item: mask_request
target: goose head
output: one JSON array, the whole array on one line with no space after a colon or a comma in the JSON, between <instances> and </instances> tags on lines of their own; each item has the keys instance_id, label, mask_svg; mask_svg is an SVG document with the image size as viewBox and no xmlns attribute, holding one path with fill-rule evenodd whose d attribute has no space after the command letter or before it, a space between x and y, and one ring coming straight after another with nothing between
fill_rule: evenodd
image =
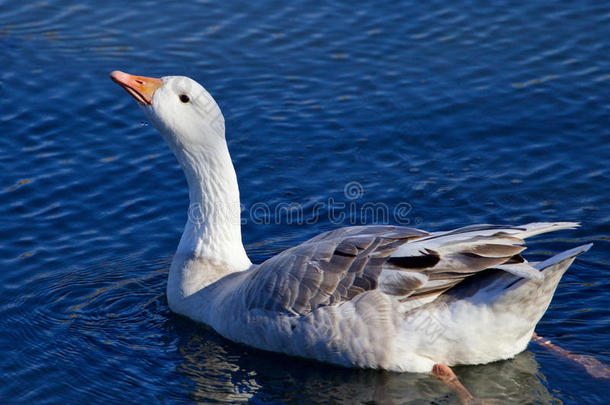
<instances>
[{"instance_id":1,"label":"goose head","mask_svg":"<svg viewBox=\"0 0 610 405\"><path fill-rule=\"evenodd\" d=\"M120 71L115 71L110 74L112 80L125 89L143 108L150 121L163 137L182 167L189 187L189 218L172 264L168 286L168 296L171 302L179 301L176 297L188 296L228 272L244 270L251 265L241 241L241 231L239 190L236 175L225 139L224 118L218 106L210 94L197 82L187 77L179 76L169 76L158 78L131 75ZM182 279L182 274L199 274L187 280Z\"/></svg>"},{"instance_id":2,"label":"goose head","mask_svg":"<svg viewBox=\"0 0 610 405\"><path fill-rule=\"evenodd\" d=\"M143 108L150 121L160 133L174 151L195 148L199 146L209 150L225 144L225 133L224 118L217 104L211 95L197 82L187 77L181 76L169 76L158 78L131 75L120 71L113 71L110 75L112 79L134 97Z\"/></svg>"}]
</instances>

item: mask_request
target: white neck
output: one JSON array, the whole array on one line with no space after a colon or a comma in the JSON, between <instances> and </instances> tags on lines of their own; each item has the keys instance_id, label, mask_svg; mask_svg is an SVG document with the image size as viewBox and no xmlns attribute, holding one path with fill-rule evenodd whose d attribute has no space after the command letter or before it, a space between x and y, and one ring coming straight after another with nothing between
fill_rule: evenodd
<instances>
[{"instance_id":1,"label":"white neck","mask_svg":"<svg viewBox=\"0 0 610 405\"><path fill-rule=\"evenodd\" d=\"M170 144L183 169L188 183L190 202L187 222L171 266L168 284L168 297L172 302L177 298L186 298L226 275L249 268L251 264L244 249L241 238L240 203L237 179L226 143L224 139L213 146Z\"/></svg>"}]
</instances>

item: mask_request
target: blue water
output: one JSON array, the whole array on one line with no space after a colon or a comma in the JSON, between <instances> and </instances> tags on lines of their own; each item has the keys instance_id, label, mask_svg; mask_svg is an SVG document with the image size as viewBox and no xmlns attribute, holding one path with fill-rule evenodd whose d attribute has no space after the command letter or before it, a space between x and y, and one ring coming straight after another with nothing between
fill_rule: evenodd
<instances>
[{"instance_id":1,"label":"blue water","mask_svg":"<svg viewBox=\"0 0 610 405\"><path fill-rule=\"evenodd\" d=\"M313 207L320 202L354 204L379 203L407 208L399 220L424 229L444 229L475 223L515 223L563 220L582 221L581 229L543 236L531 243L530 256L538 259L585 242L595 242L594 249L579 258L566 275L537 331L566 349L610 363L610 284L608 280L610 237L610 8L606 2L493 2L365 2L282 2L266 0L244 4L217 2L105 1L88 4L62 0L35 2L0 1L0 397L2 403L197 403L249 401L253 403L454 403L457 399L443 384L428 376L345 369L263 352L228 342L209 329L170 313L164 293L168 267L187 217L187 186L173 156L131 98L107 77L115 69L148 76L185 74L201 82L216 98L226 117L228 142L238 175L245 212L244 244L255 263L318 233L351 222L369 223L377 219L348 212L342 222ZM455 369L465 385L477 396L495 398L501 403L607 403L610 399L608 381L596 380L577 367L534 345L511 361ZM274 206L297 203L311 223L303 225L272 209L264 221L248 215L257 202ZM356 196L344 194L348 183L360 187Z\"/></svg>"}]
</instances>

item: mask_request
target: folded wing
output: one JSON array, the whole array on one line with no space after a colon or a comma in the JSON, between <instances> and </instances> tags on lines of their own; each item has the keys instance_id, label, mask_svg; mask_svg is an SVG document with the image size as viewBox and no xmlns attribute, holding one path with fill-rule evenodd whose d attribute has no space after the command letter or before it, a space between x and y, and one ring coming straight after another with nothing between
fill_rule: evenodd
<instances>
[{"instance_id":1,"label":"folded wing","mask_svg":"<svg viewBox=\"0 0 610 405\"><path fill-rule=\"evenodd\" d=\"M420 298L429 302L464 280L490 268L499 269L519 277L534 279L540 278L540 271L529 265L521 255L525 238L541 233L576 227L576 223L562 222L558 223L533 223L518 227L487 225L477 225L446 232L429 233L412 228L395 226L362 226L342 228L321 234L266 261L253 271L244 287L243 296L249 309L260 309L296 315L304 315L322 306L338 305L368 291L378 290L403 302L418 302Z\"/></svg>"}]
</instances>

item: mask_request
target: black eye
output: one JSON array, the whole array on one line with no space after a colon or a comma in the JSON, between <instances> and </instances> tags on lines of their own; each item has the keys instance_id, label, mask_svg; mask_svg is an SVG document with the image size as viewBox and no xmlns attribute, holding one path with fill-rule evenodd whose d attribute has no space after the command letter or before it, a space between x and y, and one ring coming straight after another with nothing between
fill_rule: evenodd
<instances>
[{"instance_id":1,"label":"black eye","mask_svg":"<svg viewBox=\"0 0 610 405\"><path fill-rule=\"evenodd\" d=\"M191 100L190 99L187 95L183 94L182 94L178 96L180 97L179 98L182 103L187 103Z\"/></svg>"}]
</instances>

